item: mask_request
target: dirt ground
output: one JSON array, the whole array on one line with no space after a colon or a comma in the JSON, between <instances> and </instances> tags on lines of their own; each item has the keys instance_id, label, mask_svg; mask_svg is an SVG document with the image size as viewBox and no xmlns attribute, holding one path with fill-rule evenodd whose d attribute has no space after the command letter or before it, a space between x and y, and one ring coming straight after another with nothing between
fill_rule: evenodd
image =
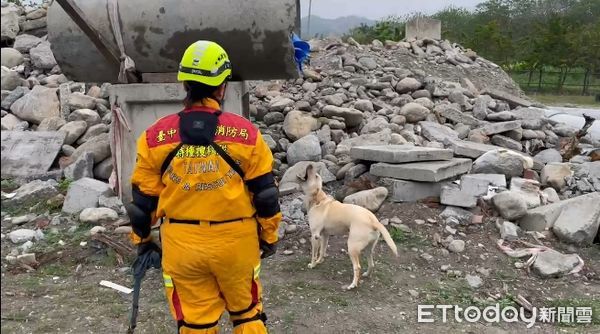
<instances>
[{"instance_id":1,"label":"dirt ground","mask_svg":"<svg viewBox=\"0 0 600 334\"><path fill-rule=\"evenodd\" d=\"M396 204L386 203L377 214L382 218L400 217L413 231L402 233L395 229L392 234L398 245L400 256L396 259L383 241L377 247L375 272L352 291L342 290L351 280L351 263L345 252L345 236L332 237L325 262L312 270L307 267L310 251L309 232L305 224L282 241L277 255L264 261L261 275L264 286L264 301L271 333L481 333L514 333L521 332L542 333L600 333L600 250L598 245L576 251L586 262L585 268L578 274L556 279L542 280L513 265L515 261L499 251L494 244L499 235L491 222L458 228L467 236L459 237L467 242L465 252L445 254L441 247L433 246L432 237L435 232L444 235L438 209L431 209L422 204ZM132 279L128 268L129 258L120 265L116 253L86 236L90 226L73 227L67 222L64 226L46 227L46 240L37 242L33 250L42 264L32 273L3 261L1 287L1 333L126 333L131 297L99 285L101 279L132 287ZM524 323L496 324L457 322L442 323L440 313L435 318L435 323L417 323L417 304L449 304L486 306L495 304L519 306L512 300L521 294L535 306L592 306L594 310L593 324L576 326L537 324L528 331ZM175 333L175 325L169 316L159 271L149 272L143 285L137 333ZM472 290L463 278L468 273L480 275L484 282L482 287ZM2 242L2 259L13 246L5 238ZM441 265L450 265L451 270L460 270L458 275L440 271ZM438 222L416 225L414 219L434 219ZM545 241L549 245L562 251L568 251L568 247ZM433 256L429 262L420 255L425 252ZM226 332L230 332L225 315L222 322ZM293 250L293 255L283 255L284 250ZM489 269L489 276L476 272Z\"/></svg>"}]
</instances>

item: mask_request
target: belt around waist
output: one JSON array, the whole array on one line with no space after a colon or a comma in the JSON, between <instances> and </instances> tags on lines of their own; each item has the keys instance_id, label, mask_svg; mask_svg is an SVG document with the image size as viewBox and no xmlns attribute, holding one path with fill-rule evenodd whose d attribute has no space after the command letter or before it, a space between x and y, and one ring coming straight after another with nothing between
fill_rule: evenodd
<instances>
[{"instance_id":1,"label":"belt around waist","mask_svg":"<svg viewBox=\"0 0 600 334\"><path fill-rule=\"evenodd\" d=\"M183 220L171 218L167 218L169 223L179 224L183 224L200 225L202 222L207 223L210 225L215 225L229 223L241 221L244 219L250 218L252 217L248 217L244 218L237 218L229 220L220 221L216 221L194 220Z\"/></svg>"}]
</instances>

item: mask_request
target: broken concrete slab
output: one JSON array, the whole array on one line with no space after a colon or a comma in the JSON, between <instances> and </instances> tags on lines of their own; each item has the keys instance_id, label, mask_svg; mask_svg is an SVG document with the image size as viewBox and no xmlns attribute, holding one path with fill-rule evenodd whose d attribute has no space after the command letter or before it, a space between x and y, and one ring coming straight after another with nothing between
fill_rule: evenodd
<instances>
[{"instance_id":1,"label":"broken concrete slab","mask_svg":"<svg viewBox=\"0 0 600 334\"><path fill-rule=\"evenodd\" d=\"M460 224L465 225L471 224L474 214L467 210L458 207L448 206L439 216L445 220L452 217L456 219Z\"/></svg>"},{"instance_id":2,"label":"broken concrete slab","mask_svg":"<svg viewBox=\"0 0 600 334\"><path fill-rule=\"evenodd\" d=\"M487 152L499 149L502 149L502 147L463 140L452 140L447 142L446 146L454 151L455 156L461 156L469 158L475 159Z\"/></svg>"},{"instance_id":3,"label":"broken concrete slab","mask_svg":"<svg viewBox=\"0 0 600 334\"><path fill-rule=\"evenodd\" d=\"M388 192L387 188L383 187L377 187L377 188L366 190L360 191L344 198L343 203L352 204L360 206L365 208L375 213L380 207L388 196Z\"/></svg>"},{"instance_id":4,"label":"broken concrete slab","mask_svg":"<svg viewBox=\"0 0 600 334\"><path fill-rule=\"evenodd\" d=\"M519 220L518 223L522 229L529 231L543 231L552 228L565 207L572 205L579 202L592 203L596 203L593 207L600 211L600 206L596 205L600 202L600 192L595 192L555 203L535 208L527 211L526 215Z\"/></svg>"},{"instance_id":5,"label":"broken concrete slab","mask_svg":"<svg viewBox=\"0 0 600 334\"><path fill-rule=\"evenodd\" d=\"M507 102L514 108L518 106L528 107L532 106L532 102L529 101L517 96L492 88L486 88L481 94L486 94L496 99L502 100Z\"/></svg>"},{"instance_id":6,"label":"broken concrete slab","mask_svg":"<svg viewBox=\"0 0 600 334\"><path fill-rule=\"evenodd\" d=\"M471 159L459 158L453 158L452 160L444 161L419 162L403 164L399 164L377 163L372 165L370 171L372 175L384 177L388 177L407 180L429 182L437 182L463 174L467 173L471 168Z\"/></svg>"},{"instance_id":7,"label":"broken concrete slab","mask_svg":"<svg viewBox=\"0 0 600 334\"><path fill-rule=\"evenodd\" d=\"M56 180L49 180L45 181L39 180L35 180L23 185L14 191L15 195L11 198L2 201L2 209L23 208L29 207L40 202L44 202L60 194L56 188L57 184Z\"/></svg>"},{"instance_id":8,"label":"broken concrete slab","mask_svg":"<svg viewBox=\"0 0 600 334\"><path fill-rule=\"evenodd\" d=\"M458 140L458 133L449 127L440 124L436 122L423 121L418 123L421 128L421 133L424 137L430 141L444 142L448 140Z\"/></svg>"},{"instance_id":9,"label":"broken concrete slab","mask_svg":"<svg viewBox=\"0 0 600 334\"><path fill-rule=\"evenodd\" d=\"M563 254L552 249L548 249L538 255L532 266L532 271L542 278L557 278L569 273L572 270L580 264L580 260L577 254Z\"/></svg>"},{"instance_id":10,"label":"broken concrete slab","mask_svg":"<svg viewBox=\"0 0 600 334\"><path fill-rule=\"evenodd\" d=\"M595 193L599 195L596 199L590 197L586 199L580 200L565 206L554 223L552 229L554 233L561 241L581 246L587 245L591 244L598 233L600 223L600 193Z\"/></svg>"},{"instance_id":11,"label":"broken concrete slab","mask_svg":"<svg viewBox=\"0 0 600 334\"><path fill-rule=\"evenodd\" d=\"M100 196L105 195L105 196L114 195L112 190L108 184L91 178L84 177L74 182L70 185L63 205L62 212L69 214L76 214L87 208L94 208L98 206Z\"/></svg>"},{"instance_id":12,"label":"broken concrete slab","mask_svg":"<svg viewBox=\"0 0 600 334\"><path fill-rule=\"evenodd\" d=\"M460 123L467 125L476 127L481 125L482 122L476 118L453 107L447 106L440 111L440 115L451 121L451 122L455 124Z\"/></svg>"},{"instance_id":13,"label":"broken concrete slab","mask_svg":"<svg viewBox=\"0 0 600 334\"><path fill-rule=\"evenodd\" d=\"M540 183L536 180L517 177L512 177L510 185L510 190L522 196L526 203L528 209L532 209L541 205L540 192Z\"/></svg>"},{"instance_id":14,"label":"broken concrete slab","mask_svg":"<svg viewBox=\"0 0 600 334\"><path fill-rule=\"evenodd\" d=\"M12 178L27 177L31 175L38 175L46 173L49 169L60 151L65 138L65 134L59 132L1 131L1 174L2 178Z\"/></svg>"},{"instance_id":15,"label":"broken concrete slab","mask_svg":"<svg viewBox=\"0 0 600 334\"><path fill-rule=\"evenodd\" d=\"M567 179L571 177L572 173L569 163L549 163L543 167L541 172L540 179L541 183L545 186L549 186L560 192L566 187L567 183Z\"/></svg>"},{"instance_id":16,"label":"broken concrete slab","mask_svg":"<svg viewBox=\"0 0 600 334\"><path fill-rule=\"evenodd\" d=\"M442 186L447 185L449 182L419 182L403 180L397 180L391 179L392 189L392 195L391 200L397 202L413 202L432 197L440 197Z\"/></svg>"},{"instance_id":17,"label":"broken concrete slab","mask_svg":"<svg viewBox=\"0 0 600 334\"><path fill-rule=\"evenodd\" d=\"M470 208L477 206L477 198L488 193L489 186L492 186L502 188L506 188L506 180L504 175L500 174L468 174L461 177L460 185L452 183L441 188L440 202L445 205L450 205L459 207Z\"/></svg>"},{"instance_id":18,"label":"broken concrete slab","mask_svg":"<svg viewBox=\"0 0 600 334\"><path fill-rule=\"evenodd\" d=\"M486 195L490 186L502 188L506 188L507 185L505 176L501 174L468 174L462 176L460 185L463 192L467 192L473 196L481 196Z\"/></svg>"},{"instance_id":19,"label":"broken concrete slab","mask_svg":"<svg viewBox=\"0 0 600 334\"><path fill-rule=\"evenodd\" d=\"M442 188L440 202L445 205L458 206L456 207L472 208L477 205L477 197L467 192L462 191L460 186L456 184L452 183Z\"/></svg>"},{"instance_id":20,"label":"broken concrete slab","mask_svg":"<svg viewBox=\"0 0 600 334\"><path fill-rule=\"evenodd\" d=\"M447 160L452 159L453 155L452 150L427 147L419 147L411 145L377 145L375 146L357 146L352 148L350 153L352 158L356 160L362 160L392 163L400 163L424 161Z\"/></svg>"},{"instance_id":21,"label":"broken concrete slab","mask_svg":"<svg viewBox=\"0 0 600 334\"><path fill-rule=\"evenodd\" d=\"M521 128L521 121L508 121L504 122L489 123L478 129L484 134L488 136L509 131Z\"/></svg>"}]
</instances>

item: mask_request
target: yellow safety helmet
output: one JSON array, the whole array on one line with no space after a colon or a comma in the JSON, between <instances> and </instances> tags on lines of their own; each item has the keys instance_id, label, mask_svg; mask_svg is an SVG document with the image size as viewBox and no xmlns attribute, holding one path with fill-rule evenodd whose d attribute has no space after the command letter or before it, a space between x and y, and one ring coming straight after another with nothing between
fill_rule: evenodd
<instances>
[{"instance_id":1,"label":"yellow safety helmet","mask_svg":"<svg viewBox=\"0 0 600 334\"><path fill-rule=\"evenodd\" d=\"M188 47L184 53L181 61L179 67L177 80L182 81L196 81L211 86L218 86L231 77L231 65L226 51L218 44L211 41L199 40Z\"/></svg>"}]
</instances>

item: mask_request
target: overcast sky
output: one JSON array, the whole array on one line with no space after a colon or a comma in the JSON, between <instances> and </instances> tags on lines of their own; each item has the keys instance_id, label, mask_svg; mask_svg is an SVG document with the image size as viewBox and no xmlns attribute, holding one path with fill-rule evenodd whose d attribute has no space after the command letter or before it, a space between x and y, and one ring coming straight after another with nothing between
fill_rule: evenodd
<instances>
[{"instance_id":1,"label":"overcast sky","mask_svg":"<svg viewBox=\"0 0 600 334\"><path fill-rule=\"evenodd\" d=\"M450 5L472 9L475 5L485 0L312 0L312 14L326 18L334 18L353 15L366 17L372 19L377 19L392 15L396 15L400 16L414 12L421 12L427 14L431 14ZM301 16L308 16L308 10L309 0L301 0L302 8Z\"/></svg>"}]
</instances>

